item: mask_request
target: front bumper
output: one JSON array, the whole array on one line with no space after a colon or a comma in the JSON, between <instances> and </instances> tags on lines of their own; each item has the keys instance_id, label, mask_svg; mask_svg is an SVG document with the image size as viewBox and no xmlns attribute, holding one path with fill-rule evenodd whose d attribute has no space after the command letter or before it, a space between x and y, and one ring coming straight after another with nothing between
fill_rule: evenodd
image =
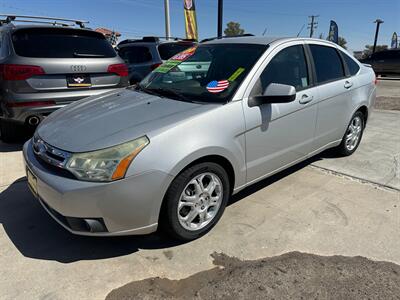
<instances>
[{"instance_id":1,"label":"front bumper","mask_svg":"<svg viewBox=\"0 0 400 300\"><path fill-rule=\"evenodd\" d=\"M147 234L153 232L157 229L159 213L164 195L173 177L160 171L151 171L128 177L124 179L108 183L98 183L81 181L62 176L53 168L47 168L44 162L38 160L33 152L31 141L27 141L23 148L24 161L26 166L36 178L37 195L35 195L46 210L59 224L72 233L81 235L104 236ZM71 225L70 219L73 221L86 219L101 220L107 229L102 232L91 232L83 228Z\"/></svg>"}]
</instances>

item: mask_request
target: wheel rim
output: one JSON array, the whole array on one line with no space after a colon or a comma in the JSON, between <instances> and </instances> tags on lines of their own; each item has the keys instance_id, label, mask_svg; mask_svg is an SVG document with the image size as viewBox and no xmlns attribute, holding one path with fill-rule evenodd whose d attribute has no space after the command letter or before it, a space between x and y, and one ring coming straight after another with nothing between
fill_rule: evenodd
<instances>
[{"instance_id":1,"label":"wheel rim","mask_svg":"<svg viewBox=\"0 0 400 300\"><path fill-rule=\"evenodd\" d=\"M360 139L362 131L362 122L361 117L357 116L352 119L352 120L347 130L346 135L345 142L345 146L348 151L351 151L355 149Z\"/></svg>"},{"instance_id":2,"label":"wheel rim","mask_svg":"<svg viewBox=\"0 0 400 300\"><path fill-rule=\"evenodd\" d=\"M186 186L181 194L178 205L177 213L180 224L187 230L194 231L201 229L208 225L215 217L220 209L223 197L223 187L220 179L215 173L207 172L193 177Z\"/></svg>"}]
</instances>

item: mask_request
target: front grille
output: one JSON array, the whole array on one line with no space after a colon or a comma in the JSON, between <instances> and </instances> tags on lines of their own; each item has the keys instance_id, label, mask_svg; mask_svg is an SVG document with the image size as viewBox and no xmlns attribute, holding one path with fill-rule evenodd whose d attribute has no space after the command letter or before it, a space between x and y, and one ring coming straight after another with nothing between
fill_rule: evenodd
<instances>
[{"instance_id":1,"label":"front grille","mask_svg":"<svg viewBox=\"0 0 400 300\"><path fill-rule=\"evenodd\" d=\"M77 178L74 175L66 169L66 165L68 161L72 154L68 152L61 150L50 145L44 142L36 133L33 138L32 148L34 153L42 167L57 175L68 178L75 179Z\"/></svg>"},{"instance_id":2,"label":"front grille","mask_svg":"<svg viewBox=\"0 0 400 300\"><path fill-rule=\"evenodd\" d=\"M71 153L62 150L57 148L50 145L44 141L36 134L35 134L33 138L33 148L35 155L44 161L49 164L60 168L64 168L68 160L71 156Z\"/></svg>"}]
</instances>

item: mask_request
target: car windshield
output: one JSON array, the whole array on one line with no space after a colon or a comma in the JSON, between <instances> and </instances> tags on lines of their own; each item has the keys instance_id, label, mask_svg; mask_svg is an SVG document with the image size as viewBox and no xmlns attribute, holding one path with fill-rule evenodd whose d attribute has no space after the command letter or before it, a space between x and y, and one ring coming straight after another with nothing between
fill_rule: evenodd
<instances>
[{"instance_id":1,"label":"car windshield","mask_svg":"<svg viewBox=\"0 0 400 300\"><path fill-rule=\"evenodd\" d=\"M137 88L149 93L172 98L184 101L188 101L212 103L225 103L231 100L235 92L250 70L266 49L268 45L246 44L205 44L190 48L176 55L153 71L139 84Z\"/></svg>"}]
</instances>

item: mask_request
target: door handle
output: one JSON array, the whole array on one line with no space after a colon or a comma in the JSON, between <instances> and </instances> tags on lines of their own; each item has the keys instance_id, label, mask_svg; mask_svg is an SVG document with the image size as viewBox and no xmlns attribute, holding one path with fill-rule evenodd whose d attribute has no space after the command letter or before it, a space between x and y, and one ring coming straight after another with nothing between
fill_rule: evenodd
<instances>
[{"instance_id":1,"label":"door handle","mask_svg":"<svg viewBox=\"0 0 400 300\"><path fill-rule=\"evenodd\" d=\"M344 87L347 89L351 88L353 85L353 83L349 81L345 81Z\"/></svg>"},{"instance_id":2,"label":"door handle","mask_svg":"<svg viewBox=\"0 0 400 300\"><path fill-rule=\"evenodd\" d=\"M305 94L303 94L300 99L299 102L301 104L306 104L312 101L313 100L313 96L309 96Z\"/></svg>"}]
</instances>

